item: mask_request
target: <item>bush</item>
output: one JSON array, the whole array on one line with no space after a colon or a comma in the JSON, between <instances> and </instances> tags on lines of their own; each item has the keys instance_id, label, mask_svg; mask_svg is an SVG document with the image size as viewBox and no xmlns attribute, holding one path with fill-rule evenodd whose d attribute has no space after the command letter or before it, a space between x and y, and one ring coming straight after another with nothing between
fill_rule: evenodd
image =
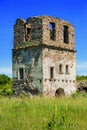
<instances>
[{"instance_id":1,"label":"bush","mask_svg":"<svg viewBox=\"0 0 87 130\"><path fill-rule=\"evenodd\" d=\"M84 75L81 76L77 75L76 78L77 81L87 80L87 76L82 76Z\"/></svg>"},{"instance_id":2,"label":"bush","mask_svg":"<svg viewBox=\"0 0 87 130\"><path fill-rule=\"evenodd\" d=\"M1 75L0 76L0 85L8 83L8 82L12 79L4 74L3 74Z\"/></svg>"},{"instance_id":3,"label":"bush","mask_svg":"<svg viewBox=\"0 0 87 130\"><path fill-rule=\"evenodd\" d=\"M4 96L8 95L12 95L12 79L9 77L3 74L4 75L0 75L0 95Z\"/></svg>"}]
</instances>

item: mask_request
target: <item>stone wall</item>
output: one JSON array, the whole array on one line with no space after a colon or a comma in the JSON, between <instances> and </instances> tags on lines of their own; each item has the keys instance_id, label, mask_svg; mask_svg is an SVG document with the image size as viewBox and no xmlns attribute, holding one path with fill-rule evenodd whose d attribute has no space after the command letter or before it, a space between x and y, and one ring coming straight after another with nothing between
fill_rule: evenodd
<instances>
[{"instance_id":1,"label":"stone wall","mask_svg":"<svg viewBox=\"0 0 87 130\"><path fill-rule=\"evenodd\" d=\"M17 95L22 91L30 92L33 94L42 93L45 95L55 96L56 91L57 92L58 88L63 88L66 95L70 95L71 93L76 91L76 58L75 56L76 52L74 46L74 28L70 23L60 19L47 16L37 16L35 17L31 17L26 20L21 19L17 19L17 20L14 26L14 40L13 57L12 55L13 63L13 92ZM59 66L61 67L62 64L62 69L63 73L59 73ZM65 73L65 70L70 72Z\"/></svg>"},{"instance_id":2,"label":"stone wall","mask_svg":"<svg viewBox=\"0 0 87 130\"><path fill-rule=\"evenodd\" d=\"M14 48L22 46L25 41L25 33L26 35L25 29L25 25L26 21L21 19L17 19L16 24L14 26Z\"/></svg>"},{"instance_id":3,"label":"stone wall","mask_svg":"<svg viewBox=\"0 0 87 130\"><path fill-rule=\"evenodd\" d=\"M28 92L32 90L32 94L33 92L35 93L34 91L35 89L42 93L42 77L43 77L42 73L43 75L42 70L42 48L40 47L30 47L32 48L27 48L17 49L13 50L13 80L14 78L13 89L15 95L15 92L17 96L21 91L26 90ZM20 79L20 74L19 70L22 68L23 70L24 78L22 79Z\"/></svg>"},{"instance_id":4,"label":"stone wall","mask_svg":"<svg viewBox=\"0 0 87 130\"><path fill-rule=\"evenodd\" d=\"M26 20L21 19L17 19L16 24L14 26L14 48L24 47L28 45L32 46L33 44L36 45L37 43L37 45L42 43L42 37L43 33L42 28L43 27L42 24L42 19L38 17L33 17L35 18L30 18L25 21ZM28 35L27 32L27 29L30 29L30 31ZM27 35L29 36L27 38Z\"/></svg>"},{"instance_id":5,"label":"stone wall","mask_svg":"<svg viewBox=\"0 0 87 130\"><path fill-rule=\"evenodd\" d=\"M74 50L74 30L73 26L69 23L63 20L57 19L59 18L54 18L46 16L40 16L42 17L37 16L39 17L32 17L27 19L26 21L21 19L17 19L16 24L14 26L14 47L17 48L15 47L20 47L24 45L24 46L29 45L36 44L40 45L38 44L44 44L53 46L57 47L66 48L72 50ZM68 27L69 39L69 43L64 43L63 35L64 31L64 26L67 26ZM50 23L53 24L55 24L54 30L55 39L53 40L50 39ZM26 38L26 34L27 28L30 28L30 38L28 41Z\"/></svg>"},{"instance_id":6,"label":"stone wall","mask_svg":"<svg viewBox=\"0 0 87 130\"><path fill-rule=\"evenodd\" d=\"M57 18L48 17L44 17L43 20L43 43L49 45L57 47L66 48L72 50L74 50L74 29L72 25L70 23L63 20L61 20ZM69 27L68 33L69 31L69 43L68 44L63 42L63 33L64 29L62 28L65 26ZM50 23L54 23L55 25L55 40L50 40L50 29L49 25Z\"/></svg>"},{"instance_id":7,"label":"stone wall","mask_svg":"<svg viewBox=\"0 0 87 130\"><path fill-rule=\"evenodd\" d=\"M43 89L45 96L46 94L48 95L52 95L50 96L54 95L55 97L55 93L58 88L63 88L65 93L65 95L69 95L74 92L76 91L76 69L75 56L75 52L66 51L64 50L60 50L49 48L50 49L46 48L45 48L43 52L43 81L44 91ZM50 69L52 66L54 70L53 74L53 78L50 78ZM60 73L59 69L59 65L62 65L62 73ZM68 65L68 73L66 73L66 65Z\"/></svg>"}]
</instances>

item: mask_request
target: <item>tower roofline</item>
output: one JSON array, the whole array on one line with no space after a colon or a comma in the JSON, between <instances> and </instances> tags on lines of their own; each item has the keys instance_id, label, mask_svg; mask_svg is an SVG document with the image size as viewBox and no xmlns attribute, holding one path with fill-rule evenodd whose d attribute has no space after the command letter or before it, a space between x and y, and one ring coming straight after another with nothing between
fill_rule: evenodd
<instances>
[{"instance_id":1,"label":"tower roofline","mask_svg":"<svg viewBox=\"0 0 87 130\"><path fill-rule=\"evenodd\" d=\"M71 23L68 21L61 19L57 17L45 15L41 15L43 16L32 16L28 18L25 20L21 18L19 18L16 20L16 24L20 24L21 23L25 24L26 23L31 19L42 19L46 18L49 19L53 19L57 20L62 21L72 26L73 26L72 23Z\"/></svg>"},{"instance_id":2,"label":"tower roofline","mask_svg":"<svg viewBox=\"0 0 87 130\"><path fill-rule=\"evenodd\" d=\"M33 16L29 17L26 21L30 20L31 19L42 19L46 18L49 19L53 19L65 22L70 25L73 26L70 22L63 19L57 18L59 17L45 15L41 15L43 16Z\"/></svg>"}]
</instances>

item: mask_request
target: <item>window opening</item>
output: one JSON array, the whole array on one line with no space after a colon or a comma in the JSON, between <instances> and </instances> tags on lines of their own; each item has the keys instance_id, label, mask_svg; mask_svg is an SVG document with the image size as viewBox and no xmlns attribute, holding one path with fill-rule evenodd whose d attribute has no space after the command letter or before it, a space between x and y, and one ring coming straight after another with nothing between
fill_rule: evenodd
<instances>
[{"instance_id":1,"label":"window opening","mask_svg":"<svg viewBox=\"0 0 87 130\"><path fill-rule=\"evenodd\" d=\"M30 28L27 28L27 35L31 34L30 33Z\"/></svg>"},{"instance_id":2,"label":"window opening","mask_svg":"<svg viewBox=\"0 0 87 130\"><path fill-rule=\"evenodd\" d=\"M31 28L27 27L26 30L26 41L29 41L31 39L30 36Z\"/></svg>"},{"instance_id":3,"label":"window opening","mask_svg":"<svg viewBox=\"0 0 87 130\"><path fill-rule=\"evenodd\" d=\"M69 71L69 65L66 65L66 72L68 75Z\"/></svg>"},{"instance_id":4,"label":"window opening","mask_svg":"<svg viewBox=\"0 0 87 130\"><path fill-rule=\"evenodd\" d=\"M53 79L54 77L54 67L50 67L50 79Z\"/></svg>"},{"instance_id":5,"label":"window opening","mask_svg":"<svg viewBox=\"0 0 87 130\"><path fill-rule=\"evenodd\" d=\"M19 71L19 77L20 79L24 79L24 73L23 68L20 68Z\"/></svg>"},{"instance_id":6,"label":"window opening","mask_svg":"<svg viewBox=\"0 0 87 130\"><path fill-rule=\"evenodd\" d=\"M59 73L62 73L62 64L60 64L59 67Z\"/></svg>"},{"instance_id":7,"label":"window opening","mask_svg":"<svg viewBox=\"0 0 87 130\"><path fill-rule=\"evenodd\" d=\"M64 37L63 35L64 39L64 43L69 43L69 35L68 26L64 26L63 28L64 30L62 31L64 31L63 33Z\"/></svg>"},{"instance_id":8,"label":"window opening","mask_svg":"<svg viewBox=\"0 0 87 130\"><path fill-rule=\"evenodd\" d=\"M55 23L51 23L51 21L49 25L50 31L50 38L51 40L55 40Z\"/></svg>"}]
</instances>

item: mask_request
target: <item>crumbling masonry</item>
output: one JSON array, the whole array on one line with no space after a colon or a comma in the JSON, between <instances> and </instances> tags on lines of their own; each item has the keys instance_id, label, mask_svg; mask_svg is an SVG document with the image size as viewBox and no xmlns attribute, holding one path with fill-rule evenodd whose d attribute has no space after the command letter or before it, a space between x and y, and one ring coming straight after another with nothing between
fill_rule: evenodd
<instances>
[{"instance_id":1,"label":"crumbling masonry","mask_svg":"<svg viewBox=\"0 0 87 130\"><path fill-rule=\"evenodd\" d=\"M59 90L61 89L63 90L65 95L69 95L74 92L76 91L76 52L74 48L74 27L69 23L63 20L57 19L59 18L54 18L47 16L34 16L36 17L31 17L26 20L26 21L22 19L17 19L16 23L14 26L14 38L13 57L12 55L13 63L13 91L14 95L18 95L23 91L27 94L31 93L29 94L35 95L41 93L44 95L53 96L59 94Z\"/></svg>"}]
</instances>

